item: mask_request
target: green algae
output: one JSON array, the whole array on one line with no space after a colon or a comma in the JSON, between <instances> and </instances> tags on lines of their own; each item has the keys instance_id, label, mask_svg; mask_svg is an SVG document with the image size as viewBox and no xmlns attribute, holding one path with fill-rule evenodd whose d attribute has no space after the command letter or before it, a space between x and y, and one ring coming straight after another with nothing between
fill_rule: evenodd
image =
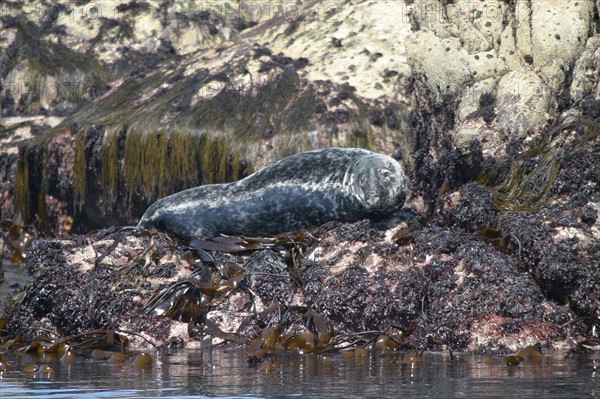
<instances>
[{"instance_id":1,"label":"green algae","mask_svg":"<svg viewBox=\"0 0 600 399\"><path fill-rule=\"evenodd\" d=\"M90 55L73 51L59 41L55 42L47 39L49 33L31 22L23 20L15 21L16 32L14 41L5 55L6 70L17 71L15 82L6 82L12 93L18 97L13 100L23 105L23 114L37 114L48 105L64 104L76 107L102 90L109 78L103 66ZM48 163L48 155L46 151L40 151L40 145L45 145L46 140L52 137L51 133L29 141L21 152L21 156L17 164L18 181L14 190L15 208L24 220L30 220L32 203L42 224L46 221L46 200L42 197L48 188L48 179L46 171Z\"/></svg>"},{"instance_id":2,"label":"green algae","mask_svg":"<svg viewBox=\"0 0 600 399\"><path fill-rule=\"evenodd\" d=\"M20 157L17 162L17 167L16 171L17 179L14 190L15 206L15 211L25 220L29 220L30 216L29 211L31 207L31 194L29 188L30 187L29 180L29 161L24 157Z\"/></svg>"},{"instance_id":3,"label":"green algae","mask_svg":"<svg viewBox=\"0 0 600 399\"><path fill-rule=\"evenodd\" d=\"M577 155L586 143L600 137L600 125L590 120L579 120L558 126L548 133L538 145L516 157L503 181L493 187L492 196L495 209L502 211L525 212L535 212L548 201L554 181L560 170L562 164L567 160ZM493 177L493 172L486 172L480 177L479 182L486 185ZM577 128L582 128L583 132L577 133ZM535 161L535 167L528 166Z\"/></svg>"},{"instance_id":4,"label":"green algae","mask_svg":"<svg viewBox=\"0 0 600 399\"><path fill-rule=\"evenodd\" d=\"M118 185L119 179L119 163L117 162L119 154L118 147L118 140L120 129L112 127L108 128L102 142L101 179L101 185L104 189L105 199L110 203L115 203L117 196Z\"/></svg>"}]
</instances>

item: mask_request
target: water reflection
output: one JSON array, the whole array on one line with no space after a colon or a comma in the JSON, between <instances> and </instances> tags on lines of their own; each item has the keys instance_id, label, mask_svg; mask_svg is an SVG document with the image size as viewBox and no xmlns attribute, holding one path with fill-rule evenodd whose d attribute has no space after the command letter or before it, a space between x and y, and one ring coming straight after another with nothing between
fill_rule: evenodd
<instances>
[{"instance_id":1,"label":"water reflection","mask_svg":"<svg viewBox=\"0 0 600 399\"><path fill-rule=\"evenodd\" d=\"M255 367L249 367L243 349L214 349L199 351L183 351L152 355L154 360L151 370L137 370L130 362L118 363L80 358L72 365L65 364L54 356L32 357L27 355L9 354L9 361L16 370L22 370L27 363L47 364L55 370L55 375L49 378L32 377L17 371L5 374L0 382L2 398L64 398L69 397L92 398L125 397L138 398L161 397L244 397L326 397L363 398L401 397L495 398L540 396L546 398L585 397L599 398L598 371L600 355L594 354L565 357L565 353L545 354L541 364L510 366L485 364L484 358L470 355L458 355L452 359L447 354L425 353L422 362L412 366L402 365L402 355L397 353L376 354L360 357L345 355L325 356L293 354L271 359Z\"/></svg>"}]
</instances>

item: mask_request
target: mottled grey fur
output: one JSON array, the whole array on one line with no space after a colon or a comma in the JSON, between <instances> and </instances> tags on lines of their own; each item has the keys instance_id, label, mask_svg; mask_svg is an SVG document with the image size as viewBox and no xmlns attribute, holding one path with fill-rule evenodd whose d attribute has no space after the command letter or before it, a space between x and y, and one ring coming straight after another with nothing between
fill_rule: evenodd
<instances>
[{"instance_id":1,"label":"mottled grey fur","mask_svg":"<svg viewBox=\"0 0 600 399\"><path fill-rule=\"evenodd\" d=\"M351 221L392 213L402 207L406 194L406 176L399 163L387 156L356 148L329 148L296 154L283 159L237 182L199 186L163 198L150 205L137 226L144 228L154 227L174 233L182 238L209 237L220 234L231 235L243 235L255 233L265 233L274 234L334 220Z\"/></svg>"}]
</instances>

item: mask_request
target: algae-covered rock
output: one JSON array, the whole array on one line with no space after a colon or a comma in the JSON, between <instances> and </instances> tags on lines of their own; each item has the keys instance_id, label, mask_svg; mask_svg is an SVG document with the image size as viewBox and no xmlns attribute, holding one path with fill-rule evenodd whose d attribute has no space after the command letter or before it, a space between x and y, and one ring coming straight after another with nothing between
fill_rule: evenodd
<instances>
[{"instance_id":1,"label":"algae-covered rock","mask_svg":"<svg viewBox=\"0 0 600 399\"><path fill-rule=\"evenodd\" d=\"M459 123L463 123L470 119L481 117L486 119L484 120L489 123L493 121L495 114L485 115L478 111L482 108L481 100L484 95L484 102L487 95L489 102L493 99L495 100L495 96L497 81L496 79L491 78L489 79L483 80L467 87L465 89L461 94L461 101L457 110L457 116ZM487 106L495 106L495 101Z\"/></svg>"},{"instance_id":2,"label":"algae-covered rock","mask_svg":"<svg viewBox=\"0 0 600 399\"><path fill-rule=\"evenodd\" d=\"M5 314L10 334L21 333L26 341L46 330L65 337L100 328L115 330L129 338L134 348L181 346L192 348L208 343L239 342L261 335L262 328L276 322L284 335L296 331L309 312L330 326L331 343L347 345L345 337L399 328L410 331L403 339L405 345L424 348L437 344L451 349L506 353L528 344L539 344L548 349L562 349L574 346L586 333L598 304L594 274L582 275L584 265L568 256L568 246L555 242L556 226L544 225L540 217L515 214L511 216L494 211L490 189L472 183L459 189L460 201L453 200L457 193L450 193L443 212L444 224L419 225L416 213L405 210L384 222L329 223L320 227L277 238L226 237L180 244L161 234L151 233L104 232L89 238L77 236L58 241L38 241L32 248L26 262L32 281L8 303ZM581 180L563 189L558 201L542 211L564 213L563 205L573 205L568 194L597 175L593 162L600 155L595 145ZM589 228L598 222L587 218L569 221L570 234L592 237ZM578 258L593 260L599 250L593 241L583 241L576 247ZM598 200L596 193L589 193L574 210ZM500 230L476 228L482 225L500 226ZM571 181L567 176L561 176L561 182ZM567 310L565 301L573 301Z\"/></svg>"},{"instance_id":3,"label":"algae-covered rock","mask_svg":"<svg viewBox=\"0 0 600 399\"><path fill-rule=\"evenodd\" d=\"M598 329L598 206L600 106L598 59L598 1L417 0L413 2L352 0L343 2L221 3L206 8L206 2L124 2L116 5L117 15L105 15L91 2L40 2L50 18L13 17L26 4L12 0L2 22L2 105L0 161L2 186L14 187L1 193L2 216L33 224L48 235L23 253L27 239L14 242L15 232L29 231L8 220L0 238L4 247L25 258L33 281L14 297L6 312L9 332L32 337L44 330L71 335L100 327L139 332L160 345L198 347L203 342L242 341L250 336L272 341L306 328L302 341L320 346L399 329L405 346L506 352L536 342L547 348L569 348ZM334 145L363 147L390 154L408 164L412 189L405 209L380 221L334 222L282 237L225 237L182 243L155 232L104 231L97 235L52 239L64 224L81 233L92 227L134 223L153 199L195 185L234 180L281 157L305 150ZM54 86L73 77L74 96L39 97L39 82ZM14 82L25 82L28 90L17 93L7 87Z\"/></svg>"},{"instance_id":4,"label":"algae-covered rock","mask_svg":"<svg viewBox=\"0 0 600 399\"><path fill-rule=\"evenodd\" d=\"M573 70L573 80L571 84L570 91L571 97L575 100L579 100L587 96L600 99L600 80L596 74L600 60L600 37L596 36L589 38L587 42L586 47L582 55L577 61Z\"/></svg>"},{"instance_id":5,"label":"algae-covered rock","mask_svg":"<svg viewBox=\"0 0 600 399\"><path fill-rule=\"evenodd\" d=\"M475 2L415 1L411 14L414 32L407 40L408 59L415 75L412 119L416 133L416 191L425 195L426 205L433 213L434 198L446 181L457 187L468 181L457 170L462 169L465 157L456 156L456 150L474 160L478 160L478 150L491 163L513 153L512 147L523 140L536 142L552 122L556 125L572 116L596 118L591 98L597 85L597 69L594 65L595 43L594 38L586 45L590 36L598 37L593 28L595 2L591 1L559 3L555 1ZM566 94L569 90L577 97L588 96L582 103L575 102ZM440 46L442 42L455 43L446 47L446 55ZM477 162L467 167L474 171L482 163ZM430 48L438 48L435 56L429 58ZM461 166L455 165L451 159L462 159ZM570 25L560 18L564 10ZM566 87L572 74L574 79L570 87ZM468 66L462 61L466 53ZM487 47L483 38L490 43Z\"/></svg>"},{"instance_id":6,"label":"algae-covered rock","mask_svg":"<svg viewBox=\"0 0 600 399\"><path fill-rule=\"evenodd\" d=\"M590 32L594 8L594 1L581 1L571 0L567 1L553 0L534 0L530 2L531 12L530 18L532 53L534 66L543 66L555 60L559 60L567 66L578 58L585 46L587 38Z\"/></svg>"},{"instance_id":7,"label":"algae-covered rock","mask_svg":"<svg viewBox=\"0 0 600 399\"><path fill-rule=\"evenodd\" d=\"M594 6L592 1L550 1L540 0L531 2L531 34L533 65L538 68L540 75L552 90L559 91L565 83L567 71L583 51L591 28L591 22Z\"/></svg>"}]
</instances>

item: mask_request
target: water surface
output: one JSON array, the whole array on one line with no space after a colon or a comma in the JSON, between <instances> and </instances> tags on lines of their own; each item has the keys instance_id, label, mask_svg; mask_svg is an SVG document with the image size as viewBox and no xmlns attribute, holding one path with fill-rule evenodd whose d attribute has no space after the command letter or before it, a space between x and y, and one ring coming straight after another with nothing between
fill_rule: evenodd
<instances>
[{"instance_id":1,"label":"water surface","mask_svg":"<svg viewBox=\"0 0 600 399\"><path fill-rule=\"evenodd\" d=\"M161 354L153 352L154 364L150 370L138 370L129 363L118 364L79 357L74 365L69 366L52 357L33 357L23 354L9 354L14 370L22 370L25 363L46 363L57 372L52 377L30 376L18 371L5 374L0 381L1 398L147 398L156 397L179 398L197 397L276 398L308 397L317 398L380 398L384 397L467 398L600 398L600 354L572 355L566 358L564 353L545 354L541 364L521 364L517 366L486 365L483 357L463 354L455 355L453 359L447 354L425 353L421 364L416 367L402 365L402 354L382 353L359 357L343 355L328 356L293 354L271 359L255 367L248 366L244 349L212 349L208 350L186 350Z\"/></svg>"}]
</instances>

